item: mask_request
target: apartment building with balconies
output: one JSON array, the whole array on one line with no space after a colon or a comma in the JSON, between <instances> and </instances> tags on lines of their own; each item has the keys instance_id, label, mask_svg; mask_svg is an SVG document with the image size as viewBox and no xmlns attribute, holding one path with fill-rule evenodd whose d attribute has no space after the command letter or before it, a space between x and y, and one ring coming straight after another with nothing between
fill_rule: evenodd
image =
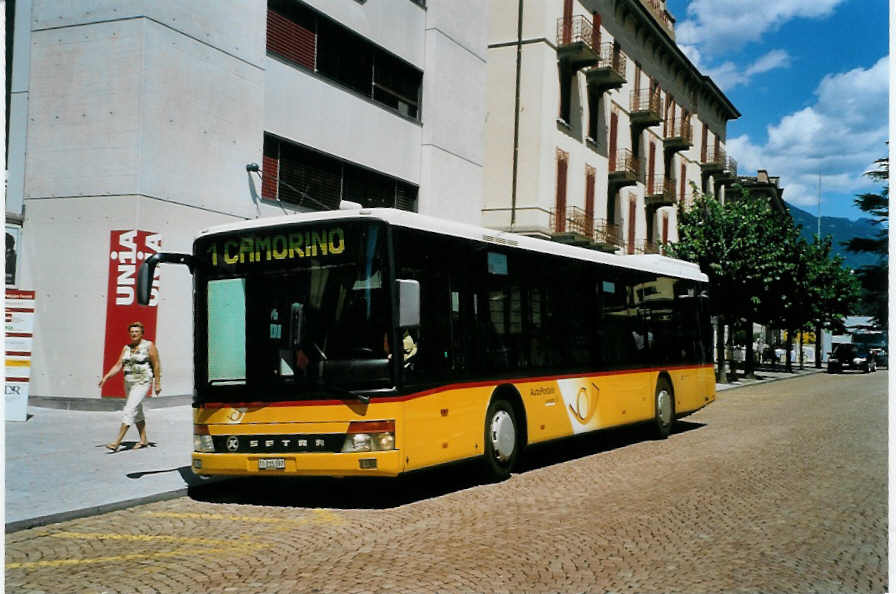
<instances>
[{"instance_id":1,"label":"apartment building with balconies","mask_svg":"<svg viewBox=\"0 0 896 594\"><path fill-rule=\"evenodd\" d=\"M481 216L487 30L484 19L467 19L480 5L472 0L391 0L387 1L273 0L262 2L182 2L173 0L105 2L17 0L14 9L14 53L10 105L7 217L21 232L15 285L37 292L32 354L31 395L98 397L97 382L103 371L104 350L119 352L127 334L106 333L109 311L133 302L134 267L147 253L133 242L150 236L167 251L190 252L194 236L209 225L337 206L344 200L371 206L392 206L476 224ZM185 269L161 267L158 305L133 313L134 319L158 318L154 334L165 365L165 394L192 393L192 281Z\"/></svg>"},{"instance_id":2,"label":"apartment building with balconies","mask_svg":"<svg viewBox=\"0 0 896 594\"><path fill-rule=\"evenodd\" d=\"M725 184L736 177L736 164L725 149L727 121L741 116L721 90L692 64L674 41L674 18L661 0L491 0L489 17L488 92L483 225L625 253L656 252L660 243L677 240L676 205L691 202L694 189L713 193L724 199Z\"/></svg>"}]
</instances>

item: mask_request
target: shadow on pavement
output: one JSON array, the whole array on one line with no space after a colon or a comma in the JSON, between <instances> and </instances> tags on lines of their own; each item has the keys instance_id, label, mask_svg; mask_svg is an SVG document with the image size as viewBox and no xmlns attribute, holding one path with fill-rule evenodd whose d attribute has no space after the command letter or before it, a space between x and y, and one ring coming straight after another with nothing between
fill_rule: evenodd
<instances>
[{"instance_id":1,"label":"shadow on pavement","mask_svg":"<svg viewBox=\"0 0 896 594\"><path fill-rule=\"evenodd\" d=\"M262 477L240 478L204 483L197 476L188 481L190 497L196 501L286 507L349 509L388 509L448 494L488 483L482 472L480 460L470 460L413 472L396 478L356 477L337 478L317 477ZM526 450L516 472L522 473L592 455L607 452L652 439L651 431L643 425L612 429L533 446ZM673 434L683 433L705 426L699 423L677 421L673 427ZM192 474L187 466L182 468L182 475Z\"/></svg>"}]
</instances>

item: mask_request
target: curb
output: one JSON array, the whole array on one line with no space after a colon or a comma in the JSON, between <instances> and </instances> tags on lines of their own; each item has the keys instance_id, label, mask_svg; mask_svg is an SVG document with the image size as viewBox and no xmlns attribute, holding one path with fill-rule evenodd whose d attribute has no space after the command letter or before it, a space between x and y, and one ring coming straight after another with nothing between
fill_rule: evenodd
<instances>
[{"instance_id":1,"label":"curb","mask_svg":"<svg viewBox=\"0 0 896 594\"><path fill-rule=\"evenodd\" d=\"M27 405L40 408L44 408L79 411L114 411L120 411L124 404L124 398L91 398L38 396L29 396ZM192 395L177 395L175 396L155 396L144 399L144 406L149 409L164 408L192 404Z\"/></svg>"},{"instance_id":2,"label":"curb","mask_svg":"<svg viewBox=\"0 0 896 594\"><path fill-rule=\"evenodd\" d=\"M791 375L780 377L773 377L760 380L755 380L748 383L741 384L717 384L716 392L726 392L731 390L744 388L752 386L795 379L809 376L824 372L824 369L813 370L810 371L806 370L793 372L793 374ZM719 385L724 386L719 389Z\"/></svg>"},{"instance_id":3,"label":"curb","mask_svg":"<svg viewBox=\"0 0 896 594\"><path fill-rule=\"evenodd\" d=\"M188 486L177 489L131 499L45 515L11 522L5 524L5 533L9 534L15 532L48 525L125 509L145 504L174 499L189 495L192 490L203 489L210 485L229 480L233 477L210 477L200 484Z\"/></svg>"},{"instance_id":4,"label":"curb","mask_svg":"<svg viewBox=\"0 0 896 594\"><path fill-rule=\"evenodd\" d=\"M5 530L7 534L19 531L100 514L124 509L144 504L177 498L188 494L189 486L184 488L132 499L62 512L6 523Z\"/></svg>"}]
</instances>

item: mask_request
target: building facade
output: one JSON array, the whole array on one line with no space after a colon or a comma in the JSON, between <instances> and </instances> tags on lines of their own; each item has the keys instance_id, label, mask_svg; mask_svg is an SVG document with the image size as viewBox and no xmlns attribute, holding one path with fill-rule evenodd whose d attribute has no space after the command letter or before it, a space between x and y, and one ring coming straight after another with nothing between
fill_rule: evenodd
<instances>
[{"instance_id":1,"label":"building facade","mask_svg":"<svg viewBox=\"0 0 896 594\"><path fill-rule=\"evenodd\" d=\"M726 154L726 122L741 115L713 82L697 70L674 42L674 20L661 0L492 0L489 29L485 199L483 225L582 244L621 253L655 252L663 241L677 241L676 204L692 201L693 188L724 198L724 185L736 176L736 163Z\"/></svg>"},{"instance_id":2,"label":"building facade","mask_svg":"<svg viewBox=\"0 0 896 594\"><path fill-rule=\"evenodd\" d=\"M211 225L311 209L338 207L342 200L369 206L392 206L477 224L482 210L487 22L467 19L479 5L471 0L391 0L387 2L296 0L197 2L126 0L120 2L17 0L14 18L14 55L10 92L7 218L19 231L13 285L37 292L30 389L31 395L99 398L97 382L108 363L108 352L119 353L128 336L106 332L113 307L133 302L134 269L151 249L189 253L196 232ZM164 394L189 394L192 390L192 281L183 267L161 267L155 310L126 310L158 320L151 338L158 343L164 367Z\"/></svg>"}]
</instances>

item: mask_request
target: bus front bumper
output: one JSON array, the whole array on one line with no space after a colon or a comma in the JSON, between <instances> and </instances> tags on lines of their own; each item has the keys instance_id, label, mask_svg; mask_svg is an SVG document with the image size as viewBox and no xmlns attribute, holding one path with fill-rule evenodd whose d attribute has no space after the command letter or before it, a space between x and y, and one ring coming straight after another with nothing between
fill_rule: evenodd
<instances>
[{"instance_id":1,"label":"bus front bumper","mask_svg":"<svg viewBox=\"0 0 896 594\"><path fill-rule=\"evenodd\" d=\"M356 453L327 453L263 454L203 453L192 452L192 470L196 475L224 476L382 476L395 477L403 471L401 452L397 450Z\"/></svg>"}]
</instances>

